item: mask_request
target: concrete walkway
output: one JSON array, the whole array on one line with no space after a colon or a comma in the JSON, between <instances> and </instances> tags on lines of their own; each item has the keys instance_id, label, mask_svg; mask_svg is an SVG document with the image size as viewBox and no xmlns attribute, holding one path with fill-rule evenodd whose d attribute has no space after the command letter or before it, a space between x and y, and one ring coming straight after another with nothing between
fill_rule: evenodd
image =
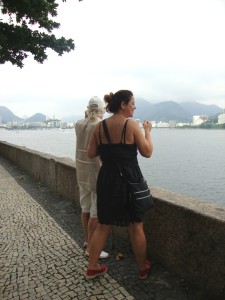
<instances>
[{"instance_id":1,"label":"concrete walkway","mask_svg":"<svg viewBox=\"0 0 225 300\"><path fill-rule=\"evenodd\" d=\"M91 280L86 280L85 271L87 263L82 246L83 238L80 220L80 212L71 204L50 191L47 187L43 186L32 178L28 176L17 167L0 156L0 300L51 299L115 299L120 300L124 299L157 300L196 300L201 299L197 292L188 285L182 278L178 278L154 262L151 274L148 280L142 281L138 279L136 267L129 242L117 238L113 248L111 237L109 238L105 250L110 252L111 256L107 261L109 268L107 275ZM124 258L120 260L115 259L118 253L122 253Z\"/></svg>"}]
</instances>

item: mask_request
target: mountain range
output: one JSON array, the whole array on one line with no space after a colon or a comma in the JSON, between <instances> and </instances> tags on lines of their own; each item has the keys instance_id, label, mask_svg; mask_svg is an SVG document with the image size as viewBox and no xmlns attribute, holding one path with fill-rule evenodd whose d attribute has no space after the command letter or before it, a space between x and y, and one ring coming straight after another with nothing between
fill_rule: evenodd
<instances>
[{"instance_id":1,"label":"mountain range","mask_svg":"<svg viewBox=\"0 0 225 300\"><path fill-rule=\"evenodd\" d=\"M143 99L137 98L136 103L137 107L134 114L134 118L142 120L146 119L158 122L160 121L164 122L168 122L170 120L174 120L178 122L191 122L194 115L206 115L210 118L216 118L218 114L223 112L222 108L221 108L216 105L207 105L196 102L189 102L177 103L173 101L166 101L155 104L153 104ZM37 113L30 117L25 119L21 118L17 116L10 110L4 106L0 106L0 119L3 124L14 121L21 122L42 122L46 120L46 115L39 113ZM73 122L77 120L78 116L73 116L62 118L63 121ZM80 116L81 119L84 116Z\"/></svg>"},{"instance_id":2,"label":"mountain range","mask_svg":"<svg viewBox=\"0 0 225 300\"><path fill-rule=\"evenodd\" d=\"M39 113L37 113L30 117L25 119L21 118L17 116L10 110L6 107L4 106L0 106L0 119L2 122L4 124L8 122L14 122L12 121L19 122L41 122L46 121L46 115Z\"/></svg>"},{"instance_id":3,"label":"mountain range","mask_svg":"<svg viewBox=\"0 0 225 300\"><path fill-rule=\"evenodd\" d=\"M207 105L196 102L189 102L177 103L173 101L168 101L160 102L156 104L153 104L143 99L136 99L137 107L135 111L134 118L138 118L142 121L146 119L158 122L160 121L164 122L168 122L170 120L174 120L178 122L191 122L194 115L206 115L210 118L215 118L219 114L223 112L222 108L215 105Z\"/></svg>"}]
</instances>

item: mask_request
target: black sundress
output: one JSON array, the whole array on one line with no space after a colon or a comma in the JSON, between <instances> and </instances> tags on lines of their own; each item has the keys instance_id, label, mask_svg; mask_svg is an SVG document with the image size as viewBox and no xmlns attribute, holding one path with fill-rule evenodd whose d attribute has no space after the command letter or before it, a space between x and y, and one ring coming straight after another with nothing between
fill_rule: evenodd
<instances>
[{"instance_id":1,"label":"black sundress","mask_svg":"<svg viewBox=\"0 0 225 300\"><path fill-rule=\"evenodd\" d=\"M137 182L143 178L142 173L138 164L137 155L137 146L134 144L126 144L126 128L128 120L125 123L122 131L121 142L117 144L110 144L110 138L106 124L106 120L104 120L100 123L99 132L100 143L99 148L99 154L103 163L99 172L97 183L97 207L99 223L104 224L122 226L126 226L132 222L141 222L144 217L144 212L142 217L136 217L132 209L132 203L128 191L126 183L119 173L117 166L118 163L127 179L133 182ZM103 126L104 132L109 144L101 143L100 127Z\"/></svg>"}]
</instances>

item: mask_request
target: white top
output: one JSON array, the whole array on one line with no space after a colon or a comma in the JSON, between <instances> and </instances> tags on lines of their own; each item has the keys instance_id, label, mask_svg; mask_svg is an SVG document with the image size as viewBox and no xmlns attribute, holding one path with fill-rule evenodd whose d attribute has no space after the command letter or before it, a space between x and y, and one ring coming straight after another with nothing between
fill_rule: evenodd
<instances>
[{"instance_id":1,"label":"white top","mask_svg":"<svg viewBox=\"0 0 225 300\"><path fill-rule=\"evenodd\" d=\"M101 120L97 118L94 120L88 117L77 121L75 125L76 139L76 169L77 175L78 185L86 187L92 191L96 192L96 185L98 174L101 164L100 158L99 157L92 159L88 158L87 153L87 148L89 140L96 125Z\"/></svg>"}]
</instances>

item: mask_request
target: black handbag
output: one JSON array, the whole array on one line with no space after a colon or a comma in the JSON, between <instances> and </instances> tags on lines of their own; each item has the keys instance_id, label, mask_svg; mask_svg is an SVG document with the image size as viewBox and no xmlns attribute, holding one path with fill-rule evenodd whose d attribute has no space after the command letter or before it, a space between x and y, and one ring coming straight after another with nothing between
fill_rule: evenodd
<instances>
[{"instance_id":1,"label":"black handbag","mask_svg":"<svg viewBox=\"0 0 225 300\"><path fill-rule=\"evenodd\" d=\"M134 209L135 213L138 214L146 211L153 207L154 205L153 197L152 196L149 188L144 178L143 177L142 182L135 183L127 181L128 188L131 199L132 203L133 201Z\"/></svg>"},{"instance_id":2,"label":"black handbag","mask_svg":"<svg viewBox=\"0 0 225 300\"><path fill-rule=\"evenodd\" d=\"M154 206L154 203L153 198L151 194L150 189L147 184L147 183L143 177L140 182L131 182L127 180L123 174L120 166L116 163L120 175L126 183L130 197L131 202L133 206L133 210L136 215L138 216L144 212L150 209Z\"/></svg>"}]
</instances>

